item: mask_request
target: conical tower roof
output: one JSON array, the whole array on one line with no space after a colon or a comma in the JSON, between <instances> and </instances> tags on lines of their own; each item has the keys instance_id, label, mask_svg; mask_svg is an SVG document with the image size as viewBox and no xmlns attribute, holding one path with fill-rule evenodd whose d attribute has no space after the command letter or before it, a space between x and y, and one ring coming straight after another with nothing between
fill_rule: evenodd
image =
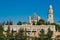
<instances>
[{"instance_id":1,"label":"conical tower roof","mask_svg":"<svg viewBox=\"0 0 60 40\"><path fill-rule=\"evenodd\" d=\"M52 8L52 5L50 5L49 8Z\"/></svg>"}]
</instances>

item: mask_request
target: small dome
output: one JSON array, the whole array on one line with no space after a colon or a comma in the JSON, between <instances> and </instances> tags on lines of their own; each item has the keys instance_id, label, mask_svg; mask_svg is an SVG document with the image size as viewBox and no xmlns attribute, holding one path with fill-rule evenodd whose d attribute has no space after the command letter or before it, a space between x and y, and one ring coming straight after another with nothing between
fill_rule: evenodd
<instances>
[{"instance_id":1,"label":"small dome","mask_svg":"<svg viewBox=\"0 0 60 40\"><path fill-rule=\"evenodd\" d=\"M34 20L38 18L38 15L35 13L30 17Z\"/></svg>"}]
</instances>

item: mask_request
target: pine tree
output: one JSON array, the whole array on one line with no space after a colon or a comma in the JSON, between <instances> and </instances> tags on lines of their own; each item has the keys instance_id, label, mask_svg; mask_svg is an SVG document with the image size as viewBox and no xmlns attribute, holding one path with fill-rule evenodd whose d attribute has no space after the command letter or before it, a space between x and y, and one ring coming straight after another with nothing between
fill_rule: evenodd
<instances>
[{"instance_id":1,"label":"pine tree","mask_svg":"<svg viewBox=\"0 0 60 40\"><path fill-rule=\"evenodd\" d=\"M8 25L7 34L6 33L7 37L7 40L10 40L10 25Z\"/></svg>"},{"instance_id":2,"label":"pine tree","mask_svg":"<svg viewBox=\"0 0 60 40\"><path fill-rule=\"evenodd\" d=\"M0 26L0 39L3 40L4 35L3 34L3 28L1 23Z\"/></svg>"},{"instance_id":3,"label":"pine tree","mask_svg":"<svg viewBox=\"0 0 60 40\"><path fill-rule=\"evenodd\" d=\"M51 38L53 34L53 33L49 27L47 34L48 40L51 40Z\"/></svg>"},{"instance_id":4,"label":"pine tree","mask_svg":"<svg viewBox=\"0 0 60 40\"><path fill-rule=\"evenodd\" d=\"M42 28L39 35L41 40L44 40L44 30Z\"/></svg>"},{"instance_id":5,"label":"pine tree","mask_svg":"<svg viewBox=\"0 0 60 40\"><path fill-rule=\"evenodd\" d=\"M20 29L17 36L17 40L25 40L24 37L24 30L20 28Z\"/></svg>"}]
</instances>

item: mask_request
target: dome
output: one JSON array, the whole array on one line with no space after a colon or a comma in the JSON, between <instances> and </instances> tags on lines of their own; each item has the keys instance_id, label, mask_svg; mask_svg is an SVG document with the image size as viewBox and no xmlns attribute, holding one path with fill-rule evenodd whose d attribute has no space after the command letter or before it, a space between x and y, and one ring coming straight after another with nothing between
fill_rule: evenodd
<instances>
[{"instance_id":1,"label":"dome","mask_svg":"<svg viewBox=\"0 0 60 40\"><path fill-rule=\"evenodd\" d=\"M38 18L38 15L35 13L30 17L34 20Z\"/></svg>"},{"instance_id":2,"label":"dome","mask_svg":"<svg viewBox=\"0 0 60 40\"><path fill-rule=\"evenodd\" d=\"M50 5L50 8L52 8L52 5Z\"/></svg>"}]
</instances>

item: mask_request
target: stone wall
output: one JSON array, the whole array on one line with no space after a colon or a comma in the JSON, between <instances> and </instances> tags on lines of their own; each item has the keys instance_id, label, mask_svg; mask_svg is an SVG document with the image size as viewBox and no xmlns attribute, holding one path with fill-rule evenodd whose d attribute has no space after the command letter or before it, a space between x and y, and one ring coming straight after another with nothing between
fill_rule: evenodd
<instances>
[{"instance_id":1,"label":"stone wall","mask_svg":"<svg viewBox=\"0 0 60 40\"><path fill-rule=\"evenodd\" d=\"M10 27L10 33L13 28L13 31L19 32L18 31L20 28L25 30L25 28L27 32L26 32L28 36L34 37L38 37L38 35L41 29L45 29L44 30L46 34L48 32L48 28L52 29L50 30L54 32L55 32L55 25L9 25ZM8 25L5 25L3 26L4 30L4 35L6 30L7 32L8 26Z\"/></svg>"}]
</instances>

